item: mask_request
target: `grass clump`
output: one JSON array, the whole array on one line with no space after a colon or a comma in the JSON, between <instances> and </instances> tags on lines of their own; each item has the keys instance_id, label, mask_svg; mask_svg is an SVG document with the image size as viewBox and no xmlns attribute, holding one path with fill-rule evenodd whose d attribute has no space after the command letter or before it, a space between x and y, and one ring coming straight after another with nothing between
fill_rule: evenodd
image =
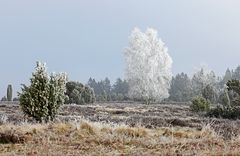
<instances>
[{"instance_id":1,"label":"grass clump","mask_svg":"<svg viewBox=\"0 0 240 156\"><path fill-rule=\"evenodd\" d=\"M145 137L147 135L147 131L143 128L135 128L123 127L119 127L115 129L115 131L116 133L130 137Z\"/></svg>"},{"instance_id":2,"label":"grass clump","mask_svg":"<svg viewBox=\"0 0 240 156\"><path fill-rule=\"evenodd\" d=\"M87 123L88 122L83 122L82 124L81 122L80 128L89 134L95 134L93 126Z\"/></svg>"}]
</instances>

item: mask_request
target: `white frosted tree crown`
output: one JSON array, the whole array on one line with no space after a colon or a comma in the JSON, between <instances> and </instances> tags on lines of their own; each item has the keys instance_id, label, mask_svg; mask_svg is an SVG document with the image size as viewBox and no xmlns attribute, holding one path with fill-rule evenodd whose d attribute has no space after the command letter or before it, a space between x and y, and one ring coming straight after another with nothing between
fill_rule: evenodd
<instances>
[{"instance_id":1,"label":"white frosted tree crown","mask_svg":"<svg viewBox=\"0 0 240 156\"><path fill-rule=\"evenodd\" d=\"M172 60L168 53L168 49L162 41L162 40L158 38L158 32L152 28L148 28L145 33L141 32L137 27L132 32L129 38L129 44L125 52L126 70L126 77L129 83L129 96L132 98L148 100L155 100L160 101L169 96L168 90L169 90L172 77L171 66L172 68Z\"/></svg>"}]
</instances>

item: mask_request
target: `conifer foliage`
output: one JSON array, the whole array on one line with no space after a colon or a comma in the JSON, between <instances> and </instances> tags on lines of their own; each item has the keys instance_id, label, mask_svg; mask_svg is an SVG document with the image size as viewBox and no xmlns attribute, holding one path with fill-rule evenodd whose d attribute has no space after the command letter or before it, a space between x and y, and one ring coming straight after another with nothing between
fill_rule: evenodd
<instances>
[{"instance_id":1,"label":"conifer foliage","mask_svg":"<svg viewBox=\"0 0 240 156\"><path fill-rule=\"evenodd\" d=\"M8 101L12 101L12 85L8 85L7 90L7 99Z\"/></svg>"},{"instance_id":2,"label":"conifer foliage","mask_svg":"<svg viewBox=\"0 0 240 156\"><path fill-rule=\"evenodd\" d=\"M95 97L94 90L90 87L86 85L86 86L79 82L71 81L70 81L66 83L66 96L65 103L68 104L73 104L71 103L78 104L85 104L94 103L95 101Z\"/></svg>"},{"instance_id":3,"label":"conifer foliage","mask_svg":"<svg viewBox=\"0 0 240 156\"><path fill-rule=\"evenodd\" d=\"M60 107L60 105L64 103L65 95L66 78L66 74L65 73L61 73L55 74L53 73L49 76L46 70L46 65L42 63L38 62L37 61L37 65L32 75L32 78L30 78L30 86L22 85L22 93L19 93L20 101L20 106L25 115L27 115L34 118L35 120L39 122L43 122L43 121L47 122L54 119Z\"/></svg>"}]
</instances>

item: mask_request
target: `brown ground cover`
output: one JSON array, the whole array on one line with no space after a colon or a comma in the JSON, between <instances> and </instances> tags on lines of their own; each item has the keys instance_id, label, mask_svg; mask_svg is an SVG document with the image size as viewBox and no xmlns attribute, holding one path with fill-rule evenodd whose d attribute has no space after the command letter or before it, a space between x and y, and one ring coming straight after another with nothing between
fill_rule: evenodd
<instances>
[{"instance_id":1,"label":"brown ground cover","mask_svg":"<svg viewBox=\"0 0 240 156\"><path fill-rule=\"evenodd\" d=\"M0 155L240 155L240 136L239 138L240 123L238 120L212 119L191 112L187 104L162 104L146 105L135 103L101 103L97 104L80 106L76 105L67 105L61 108L60 114L54 122L46 124L39 124L28 118L24 117L19 109L18 105L0 105Z\"/></svg>"}]
</instances>

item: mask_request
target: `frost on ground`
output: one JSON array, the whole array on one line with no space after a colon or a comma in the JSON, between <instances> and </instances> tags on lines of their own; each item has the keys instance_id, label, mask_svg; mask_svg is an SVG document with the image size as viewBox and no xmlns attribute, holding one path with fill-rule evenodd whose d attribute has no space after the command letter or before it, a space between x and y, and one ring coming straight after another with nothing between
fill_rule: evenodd
<instances>
[{"instance_id":1,"label":"frost on ground","mask_svg":"<svg viewBox=\"0 0 240 156\"><path fill-rule=\"evenodd\" d=\"M17 105L0 105L0 114L6 114L6 120L0 126L0 155L94 155L191 155L220 155L229 154L236 155L240 149L240 141L239 136L240 122L220 119L212 119L204 118L190 112L187 104L162 104L146 105L134 103L130 104L119 103L111 104L99 104L79 106L75 105L67 105L62 108L60 113L55 122L47 124L39 124L35 123L30 119L22 116Z\"/></svg>"}]
</instances>

